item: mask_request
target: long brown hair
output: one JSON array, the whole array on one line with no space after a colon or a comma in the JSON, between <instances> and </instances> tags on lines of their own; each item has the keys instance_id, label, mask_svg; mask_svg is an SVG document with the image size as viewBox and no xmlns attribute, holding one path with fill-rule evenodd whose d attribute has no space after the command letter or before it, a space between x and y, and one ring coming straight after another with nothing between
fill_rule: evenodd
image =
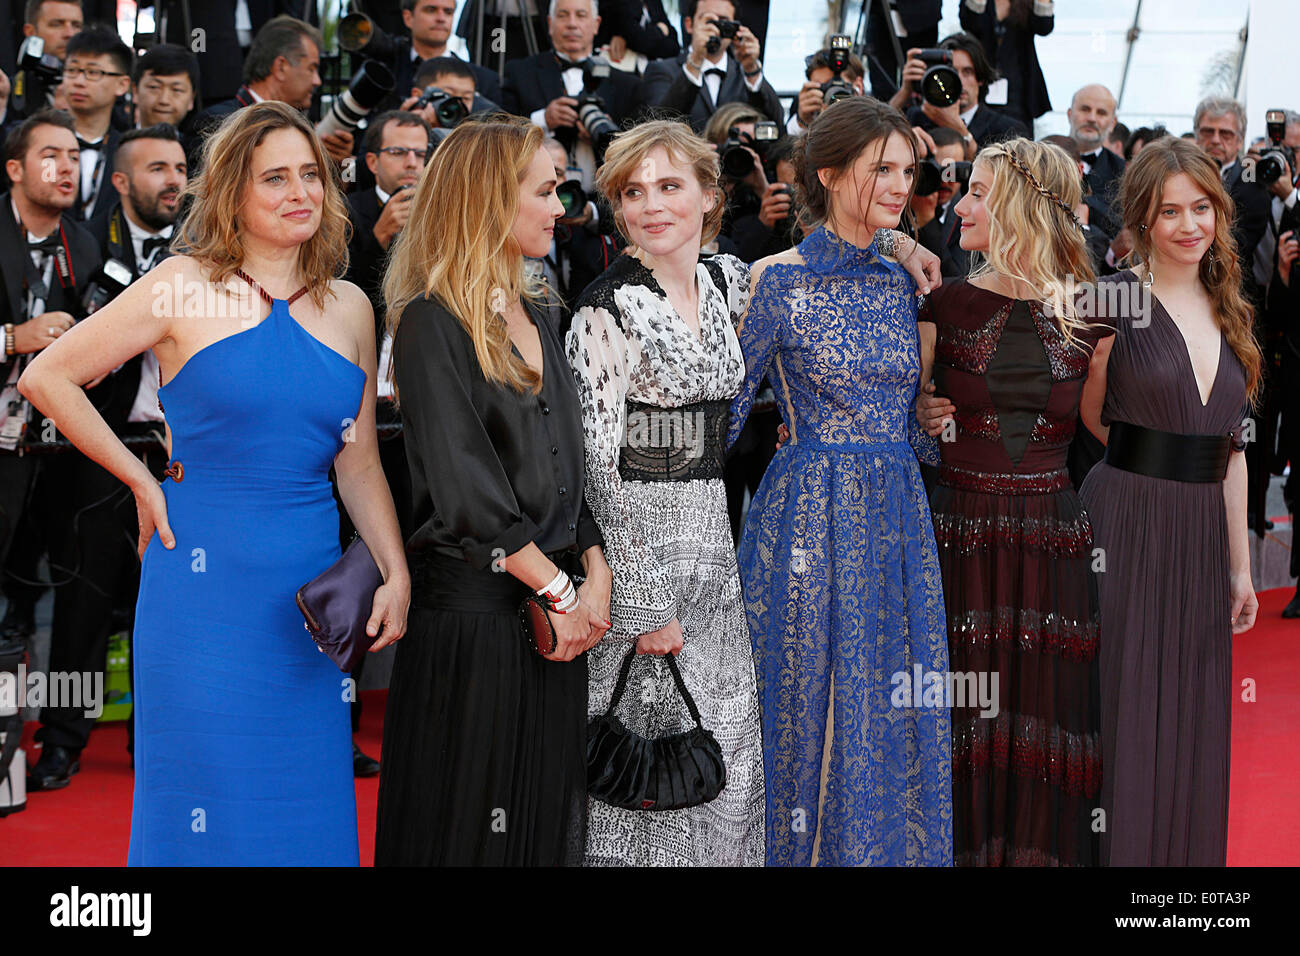
<instances>
[{"instance_id":1,"label":"long brown hair","mask_svg":"<svg viewBox=\"0 0 1300 956\"><path fill-rule=\"evenodd\" d=\"M1089 326L1076 316L1073 283L1091 283L1096 279L1082 231L1072 211L1082 201L1082 181L1077 164L1057 145L1016 138L981 149L974 162L990 169L992 178L986 202L989 221L989 247L982 263L973 255L971 277L995 272L1022 281L1042 294L1067 341L1073 343L1075 335Z\"/></svg>"},{"instance_id":2,"label":"long brown hair","mask_svg":"<svg viewBox=\"0 0 1300 956\"><path fill-rule=\"evenodd\" d=\"M305 136L311 148L324 186L320 226L299 248L299 270L313 304L323 309L331 278L343 276L348 264L348 243L351 227L334 163L326 154L313 128L299 111L280 101L263 101L235 111L204 142L201 172L190 181L181 198L193 200L171 245L172 251L193 256L209 268L211 282L221 284L242 266L245 255L238 215L251 182L253 153L271 131L294 128Z\"/></svg>"},{"instance_id":3,"label":"long brown hair","mask_svg":"<svg viewBox=\"0 0 1300 956\"><path fill-rule=\"evenodd\" d=\"M1253 402L1258 393L1262 374L1262 355L1253 331L1253 310L1241 292L1242 277L1237 247L1231 231L1236 207L1221 182L1218 164L1194 142L1174 137L1163 137L1147 144L1125 170L1120 187L1123 222L1132 235L1133 247L1126 263L1150 263L1152 252L1150 233L1160 209L1164 184L1172 176L1185 173L1207 197L1215 210L1216 222L1214 240L1199 264L1198 276L1212 299L1214 310L1227 342L1247 373L1247 393Z\"/></svg>"},{"instance_id":4,"label":"long brown hair","mask_svg":"<svg viewBox=\"0 0 1300 956\"><path fill-rule=\"evenodd\" d=\"M795 148L793 160L795 171L795 201L798 208L800 225L808 229L831 222L830 192L818 176L818 169L831 168L835 177L847 175L863 150L874 149L877 162L882 156L889 136L896 132L905 138L911 150L914 164L919 162L915 134L901 112L873 98L858 96L840 100L821 111ZM915 176L903 212L905 221L912 222L910 207L916 184ZM874 176L861 186L862 191L870 190Z\"/></svg>"},{"instance_id":5,"label":"long brown hair","mask_svg":"<svg viewBox=\"0 0 1300 956\"><path fill-rule=\"evenodd\" d=\"M545 286L526 279L522 251L512 233L520 202L520 182L543 142L542 130L528 122L502 113L463 122L442 141L415 188L409 219L392 246L383 285L389 331L395 338L406 306L420 297L435 296L456 316L473 342L477 359L486 379L522 391L540 392L541 376L513 353L502 310L518 297L538 301L546 297Z\"/></svg>"}]
</instances>

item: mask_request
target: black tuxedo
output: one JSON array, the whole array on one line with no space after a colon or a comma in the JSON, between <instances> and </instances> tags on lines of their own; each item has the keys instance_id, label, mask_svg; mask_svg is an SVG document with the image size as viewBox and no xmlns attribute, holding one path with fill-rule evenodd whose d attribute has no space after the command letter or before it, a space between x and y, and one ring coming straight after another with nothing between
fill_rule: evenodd
<instances>
[{"instance_id":1,"label":"black tuxedo","mask_svg":"<svg viewBox=\"0 0 1300 956\"><path fill-rule=\"evenodd\" d=\"M971 135L975 140L978 149L1018 136L1029 137L1029 133L1025 126L1013 117L996 108L984 104L980 104L967 127ZM921 106L913 106L907 110L907 116L910 123L927 131L935 128L936 124L926 116Z\"/></svg>"},{"instance_id":2,"label":"black tuxedo","mask_svg":"<svg viewBox=\"0 0 1300 956\"><path fill-rule=\"evenodd\" d=\"M118 202L118 194L111 182L115 152L122 135L118 129L110 127L100 144L103 161L99 182L99 188L93 205L87 214L82 212L81 179L77 180L78 186L77 201L73 208L74 218L80 221L90 220L106 214Z\"/></svg>"},{"instance_id":3,"label":"black tuxedo","mask_svg":"<svg viewBox=\"0 0 1300 956\"><path fill-rule=\"evenodd\" d=\"M1232 231L1236 244L1243 277L1243 291L1257 310L1263 306L1263 293L1254 277L1253 262L1256 247L1269 227L1272 207L1271 191L1257 182L1246 182L1243 163L1239 159L1223 171L1224 186L1235 204L1235 217Z\"/></svg>"},{"instance_id":4,"label":"black tuxedo","mask_svg":"<svg viewBox=\"0 0 1300 956\"><path fill-rule=\"evenodd\" d=\"M1126 164L1125 160L1105 147L1092 157L1085 154L1084 159L1091 167L1084 177L1091 194L1084 199L1090 210L1089 223L1113 239L1122 227L1122 216L1118 206L1118 189Z\"/></svg>"},{"instance_id":5,"label":"black tuxedo","mask_svg":"<svg viewBox=\"0 0 1300 956\"><path fill-rule=\"evenodd\" d=\"M373 229L383 211L375 186L353 194L347 197L348 211L352 226L352 232L349 242L349 262L346 277L366 293L375 311L377 344L381 342L384 323L383 301L381 288L387 253L374 236Z\"/></svg>"},{"instance_id":6,"label":"black tuxedo","mask_svg":"<svg viewBox=\"0 0 1300 956\"><path fill-rule=\"evenodd\" d=\"M254 104L257 100L246 85L239 87L233 98L211 105L200 112L194 123L197 144L201 145L206 138L227 116L244 107Z\"/></svg>"},{"instance_id":7,"label":"black tuxedo","mask_svg":"<svg viewBox=\"0 0 1300 956\"><path fill-rule=\"evenodd\" d=\"M647 107L671 111L686 117L696 132L702 132L719 106L733 102L745 102L784 130L784 111L779 98L765 76L758 91L751 90L745 83L739 63L728 53L725 58L726 72L719 87L717 102L713 101L703 77L700 86L695 85L687 74L684 65L690 52L683 52L674 58L657 60L648 64L645 71L642 90ZM706 60L705 69L712 68Z\"/></svg>"},{"instance_id":8,"label":"black tuxedo","mask_svg":"<svg viewBox=\"0 0 1300 956\"><path fill-rule=\"evenodd\" d=\"M567 96L560 62L552 51L545 51L532 56L507 62L501 90L500 104L507 112L527 118L536 110L543 109L554 99ZM604 102L608 115L619 126L634 118L642 105L640 83L636 75L612 68L609 75L601 81L595 92Z\"/></svg>"},{"instance_id":9,"label":"black tuxedo","mask_svg":"<svg viewBox=\"0 0 1300 956\"><path fill-rule=\"evenodd\" d=\"M641 25L643 0L607 0L600 5L601 25L593 45L598 49L607 44L614 35L623 37L629 49L645 56L650 60L675 57L681 50L677 34L672 26L660 0L644 0L644 7L650 18L645 25ZM671 27L666 35L655 25L661 22Z\"/></svg>"}]
</instances>

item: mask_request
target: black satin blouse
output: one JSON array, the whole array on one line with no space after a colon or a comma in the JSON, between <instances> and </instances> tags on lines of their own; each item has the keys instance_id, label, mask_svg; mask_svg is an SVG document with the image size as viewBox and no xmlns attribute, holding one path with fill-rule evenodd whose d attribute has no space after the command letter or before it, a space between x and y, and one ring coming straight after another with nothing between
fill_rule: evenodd
<instances>
[{"instance_id":1,"label":"black satin blouse","mask_svg":"<svg viewBox=\"0 0 1300 956\"><path fill-rule=\"evenodd\" d=\"M555 323L544 309L525 305L539 333L544 362L542 390L536 395L486 381L471 340L457 318L434 298L413 300L403 312L393 347L395 378L412 481L413 524L416 529L407 543L408 554L434 553L458 557L481 569L533 542L545 553L584 550L603 541L584 499L584 457L580 407L574 380Z\"/></svg>"}]
</instances>

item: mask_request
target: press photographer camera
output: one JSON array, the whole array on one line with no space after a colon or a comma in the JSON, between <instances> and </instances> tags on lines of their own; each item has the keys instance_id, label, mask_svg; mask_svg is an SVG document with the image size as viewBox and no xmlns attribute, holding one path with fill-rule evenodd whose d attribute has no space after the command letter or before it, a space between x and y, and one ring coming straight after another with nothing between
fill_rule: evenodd
<instances>
[{"instance_id":1,"label":"press photographer camera","mask_svg":"<svg viewBox=\"0 0 1300 956\"><path fill-rule=\"evenodd\" d=\"M109 259L104 262L99 271L87 286L81 300L85 314L89 316L112 300L129 286L133 280L132 271L127 265L115 259Z\"/></svg>"},{"instance_id":2,"label":"press photographer camera","mask_svg":"<svg viewBox=\"0 0 1300 956\"><path fill-rule=\"evenodd\" d=\"M387 67L377 61L366 61L355 74L347 89L334 98L329 112L317 125L317 133L324 137L340 131L353 132L364 118L393 92L395 85L394 77Z\"/></svg>"},{"instance_id":3,"label":"press photographer camera","mask_svg":"<svg viewBox=\"0 0 1300 956\"><path fill-rule=\"evenodd\" d=\"M823 105L828 106L841 99L857 95L858 91L844 76L844 71L850 67L851 47L851 38L845 34L835 34L830 37L828 48L824 52L826 64L832 74L832 78L820 84Z\"/></svg>"},{"instance_id":4,"label":"press photographer camera","mask_svg":"<svg viewBox=\"0 0 1300 956\"><path fill-rule=\"evenodd\" d=\"M576 98L577 104L575 108L578 115L578 123L587 131L598 163L603 161L604 153L615 135L619 132L618 126L609 115L605 102L596 92L603 81L611 75L611 66L607 63L595 60L588 60L583 65L583 88ZM576 127L560 127L555 130L555 135L567 149L571 149L577 134Z\"/></svg>"},{"instance_id":5,"label":"press photographer camera","mask_svg":"<svg viewBox=\"0 0 1300 956\"><path fill-rule=\"evenodd\" d=\"M46 107L53 91L63 82L63 63L59 58L45 51L45 42L39 35L28 36L19 49L10 102L10 110L12 116L26 116Z\"/></svg>"},{"instance_id":6,"label":"press photographer camera","mask_svg":"<svg viewBox=\"0 0 1300 956\"><path fill-rule=\"evenodd\" d=\"M470 114L462 99L442 90L436 86L429 86L419 98L411 105L410 110L416 112L426 109L433 109L439 128L452 129Z\"/></svg>"},{"instance_id":7,"label":"press photographer camera","mask_svg":"<svg viewBox=\"0 0 1300 956\"><path fill-rule=\"evenodd\" d=\"M1267 110L1266 115L1266 133L1270 144L1260 153L1255 163L1255 183L1265 187L1273 186L1288 170L1293 180L1296 174L1296 151L1286 144L1286 112L1282 110Z\"/></svg>"},{"instance_id":8,"label":"press photographer camera","mask_svg":"<svg viewBox=\"0 0 1300 956\"><path fill-rule=\"evenodd\" d=\"M743 180L755 170L755 152L760 163L764 160L768 149L781 137L776 123L768 121L756 121L754 125L753 136L741 130L739 126L734 125L729 128L727 138L718 148L721 170L723 175L733 180Z\"/></svg>"},{"instance_id":9,"label":"press photographer camera","mask_svg":"<svg viewBox=\"0 0 1300 956\"><path fill-rule=\"evenodd\" d=\"M964 190L969 182L973 163L962 160L941 164L932 158L926 158L919 165L915 195L928 196L940 191L945 184L952 184L957 190Z\"/></svg>"},{"instance_id":10,"label":"press photographer camera","mask_svg":"<svg viewBox=\"0 0 1300 956\"><path fill-rule=\"evenodd\" d=\"M706 50L709 55L716 55L721 48L723 40L734 40L742 25L739 20L719 18L713 21L718 30L718 35L709 37L706 43Z\"/></svg>"},{"instance_id":11,"label":"press photographer camera","mask_svg":"<svg viewBox=\"0 0 1300 956\"><path fill-rule=\"evenodd\" d=\"M946 108L958 102L961 94L961 79L953 65L954 60L952 51L940 48L930 48L916 51L915 58L928 66L920 82L920 94L926 101L939 108Z\"/></svg>"}]
</instances>

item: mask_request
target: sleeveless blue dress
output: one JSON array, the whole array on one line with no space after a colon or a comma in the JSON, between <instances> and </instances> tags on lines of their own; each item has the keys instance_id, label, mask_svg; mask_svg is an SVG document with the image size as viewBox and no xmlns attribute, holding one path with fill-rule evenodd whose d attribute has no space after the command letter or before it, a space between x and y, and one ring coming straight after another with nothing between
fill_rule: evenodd
<instances>
[{"instance_id":1,"label":"sleeveless blue dress","mask_svg":"<svg viewBox=\"0 0 1300 956\"><path fill-rule=\"evenodd\" d=\"M295 603L296 590L339 558L338 517L328 472L362 403L365 371L311 335L291 317L286 300L275 300L270 315L257 325L219 340L197 352L159 392L173 439L173 460L184 468L178 480L163 480L175 549L165 549L155 532L143 558L134 636L135 772L129 865L359 865L359 853L351 749L348 677L315 647Z\"/></svg>"}]
</instances>

